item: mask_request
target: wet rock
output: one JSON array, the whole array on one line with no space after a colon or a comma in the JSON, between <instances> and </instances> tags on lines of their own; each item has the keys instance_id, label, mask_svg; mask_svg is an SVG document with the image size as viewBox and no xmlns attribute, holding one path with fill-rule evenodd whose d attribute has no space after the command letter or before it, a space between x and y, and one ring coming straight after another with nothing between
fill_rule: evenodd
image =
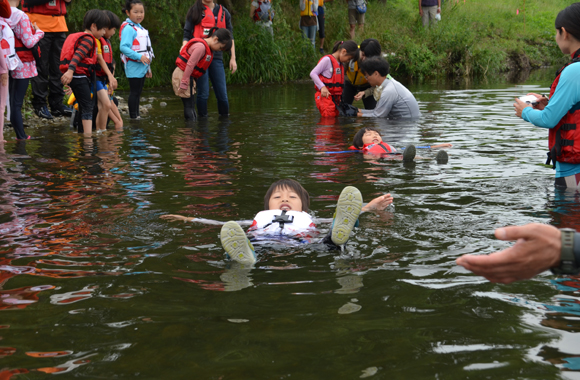
<instances>
[{"instance_id":1,"label":"wet rock","mask_svg":"<svg viewBox=\"0 0 580 380\"><path fill-rule=\"evenodd\" d=\"M165 102L160 102L159 106L160 105L162 107L166 107L167 105L167 103Z\"/></svg>"}]
</instances>

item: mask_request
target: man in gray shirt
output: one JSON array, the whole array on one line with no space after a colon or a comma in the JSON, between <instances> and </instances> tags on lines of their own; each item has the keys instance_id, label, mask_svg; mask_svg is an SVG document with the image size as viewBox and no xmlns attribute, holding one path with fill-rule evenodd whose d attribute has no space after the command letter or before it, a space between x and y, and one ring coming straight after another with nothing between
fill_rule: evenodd
<instances>
[{"instance_id":1,"label":"man in gray shirt","mask_svg":"<svg viewBox=\"0 0 580 380\"><path fill-rule=\"evenodd\" d=\"M404 118L416 118L421 116L418 104L412 93L404 86L389 75L390 68L388 62L382 58L378 57L366 58L362 63L360 71L363 73L367 81L371 86L375 86L373 95L378 102L375 108L371 110L359 109L357 116L367 117Z\"/></svg>"}]
</instances>

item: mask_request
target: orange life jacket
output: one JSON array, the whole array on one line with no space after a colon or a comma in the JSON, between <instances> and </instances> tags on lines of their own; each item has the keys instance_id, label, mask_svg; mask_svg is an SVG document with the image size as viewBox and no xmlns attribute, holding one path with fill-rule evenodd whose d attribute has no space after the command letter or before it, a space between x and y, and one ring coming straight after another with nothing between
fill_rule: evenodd
<instances>
[{"instance_id":1,"label":"orange life jacket","mask_svg":"<svg viewBox=\"0 0 580 380\"><path fill-rule=\"evenodd\" d=\"M38 14L55 16L59 16L66 15L67 12L66 7L66 2L63 0L51 0L44 4L39 5L35 5L31 7L27 5L27 1L25 0L22 5L22 9L24 12Z\"/></svg>"},{"instance_id":2,"label":"orange life jacket","mask_svg":"<svg viewBox=\"0 0 580 380\"><path fill-rule=\"evenodd\" d=\"M549 149L550 149L548 161L555 161L576 164L580 163L580 103L578 103L571 108L554 128L549 129ZM566 67L573 63L580 62L580 48L572 56L572 61L560 69L556 74L556 78L551 87L550 94L550 98L556 90L561 74Z\"/></svg>"},{"instance_id":3,"label":"orange life jacket","mask_svg":"<svg viewBox=\"0 0 580 380\"><path fill-rule=\"evenodd\" d=\"M202 15L202 19L200 23L194 26L193 37L196 38L207 38L209 34L209 30L214 27L221 28L226 28L225 15L225 11L221 5L217 4L215 6L219 7L218 14L215 18L213 11L205 4L205 9Z\"/></svg>"},{"instance_id":4,"label":"orange life jacket","mask_svg":"<svg viewBox=\"0 0 580 380\"><path fill-rule=\"evenodd\" d=\"M205 48L205 55L196 65L190 76L196 79L202 76L206 71L210 65L213 58L213 54L207 43L204 39L198 38L193 38L184 46L182 48L177 59L176 60L176 64L181 70L185 71L190 55L188 51L193 44L198 43L202 43Z\"/></svg>"},{"instance_id":5,"label":"orange life jacket","mask_svg":"<svg viewBox=\"0 0 580 380\"><path fill-rule=\"evenodd\" d=\"M112 73L114 69L113 66L113 58L111 42L103 37L98 40L102 43L101 44L102 56L109 69ZM99 65L96 71L96 76L101 78L106 77L106 74Z\"/></svg>"},{"instance_id":6,"label":"orange life jacket","mask_svg":"<svg viewBox=\"0 0 580 380\"><path fill-rule=\"evenodd\" d=\"M83 75L90 76L94 70L97 63L97 46L95 37L88 33L84 32L77 32L79 33L70 34L65 41L61 52L59 69L64 74L68 69L74 54L78 47L79 41L81 37L88 35L93 38L93 49L88 54L77 66L75 72L76 75Z\"/></svg>"},{"instance_id":7,"label":"orange life jacket","mask_svg":"<svg viewBox=\"0 0 580 380\"><path fill-rule=\"evenodd\" d=\"M319 75L320 79L327 88L332 96L341 96L343 92L344 82L344 68L342 63L338 62L335 57L331 54L324 56L330 58L332 65L332 74L331 78L327 78L323 75ZM316 86L315 87L316 91L320 91ZM323 56L319 61L319 62L324 58Z\"/></svg>"}]
</instances>

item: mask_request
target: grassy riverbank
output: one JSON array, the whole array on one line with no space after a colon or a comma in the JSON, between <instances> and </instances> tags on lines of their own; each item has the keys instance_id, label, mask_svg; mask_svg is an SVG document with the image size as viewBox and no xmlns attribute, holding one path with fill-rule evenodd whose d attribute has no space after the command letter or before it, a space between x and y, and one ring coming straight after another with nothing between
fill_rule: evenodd
<instances>
[{"instance_id":1,"label":"grassy riverbank","mask_svg":"<svg viewBox=\"0 0 580 380\"><path fill-rule=\"evenodd\" d=\"M461 0L457 5L454 0L444 0L441 23L426 31L421 24L416 0L389 0L385 3L369 0L364 33L357 33L356 39L359 43L365 38L378 38L388 56L394 74L422 79L430 77L480 77L493 76L503 72L559 64L568 60L560 52L554 40L554 22L557 12L574 2L570 0L526 0L524 9L524 0L504 0L500 2L485 0ZM255 83L288 81L306 78L319 57L302 38L298 25L299 15L297 1L273 0L276 11L273 39L266 30L253 24L249 19L249 1L230 0L228 5L233 16L238 66L238 72L228 76L228 83ZM188 6L192 1L165 0L161 2L144 0L148 10L143 25L151 31L156 57L153 68L155 77L147 83L150 87L169 84L175 57L181 44L183 25ZM325 49L330 50L334 41L349 39L346 4L339 0L327 4ZM77 5L71 7L69 22L72 31L78 30L85 10L92 6L87 0L78 0ZM99 7L110 9L121 15L119 3L113 0L102 0ZM114 49L118 52L118 38L114 36Z\"/></svg>"}]
</instances>

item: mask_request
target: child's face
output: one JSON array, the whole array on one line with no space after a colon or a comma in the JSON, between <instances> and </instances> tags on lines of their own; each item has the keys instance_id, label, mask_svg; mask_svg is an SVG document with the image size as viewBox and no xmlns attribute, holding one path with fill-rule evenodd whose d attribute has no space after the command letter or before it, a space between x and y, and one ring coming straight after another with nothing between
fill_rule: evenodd
<instances>
[{"instance_id":1,"label":"child's face","mask_svg":"<svg viewBox=\"0 0 580 380\"><path fill-rule=\"evenodd\" d=\"M104 38L109 39L116 33L116 28L112 28L110 29L106 29L104 36Z\"/></svg>"},{"instance_id":2,"label":"child's face","mask_svg":"<svg viewBox=\"0 0 580 380\"><path fill-rule=\"evenodd\" d=\"M143 21L145 13L143 4L133 4L132 8L126 12L127 15L130 19L132 21L139 24Z\"/></svg>"},{"instance_id":3,"label":"child's face","mask_svg":"<svg viewBox=\"0 0 580 380\"><path fill-rule=\"evenodd\" d=\"M300 197L297 193L292 190L288 188L281 188L279 187L274 190L270 198L269 203L269 210L278 210L295 211L302 212L302 202Z\"/></svg>"},{"instance_id":4,"label":"child's face","mask_svg":"<svg viewBox=\"0 0 580 380\"><path fill-rule=\"evenodd\" d=\"M363 134L362 141L364 145L369 144L377 144L382 142L383 141L381 136L380 135L380 134L375 131L371 130L368 130Z\"/></svg>"},{"instance_id":5,"label":"child's face","mask_svg":"<svg viewBox=\"0 0 580 380\"><path fill-rule=\"evenodd\" d=\"M339 61L344 64L346 64L352 60L353 56L348 54L345 48L340 51L339 57Z\"/></svg>"},{"instance_id":6,"label":"child's face","mask_svg":"<svg viewBox=\"0 0 580 380\"><path fill-rule=\"evenodd\" d=\"M98 29L97 25L93 23L90 30L92 35L96 38L98 39L102 38L106 31L106 29L104 28Z\"/></svg>"},{"instance_id":7,"label":"child's face","mask_svg":"<svg viewBox=\"0 0 580 380\"><path fill-rule=\"evenodd\" d=\"M213 36L215 37L211 37L209 42L208 45L212 51L223 51L225 44L219 42L217 37Z\"/></svg>"}]
</instances>

